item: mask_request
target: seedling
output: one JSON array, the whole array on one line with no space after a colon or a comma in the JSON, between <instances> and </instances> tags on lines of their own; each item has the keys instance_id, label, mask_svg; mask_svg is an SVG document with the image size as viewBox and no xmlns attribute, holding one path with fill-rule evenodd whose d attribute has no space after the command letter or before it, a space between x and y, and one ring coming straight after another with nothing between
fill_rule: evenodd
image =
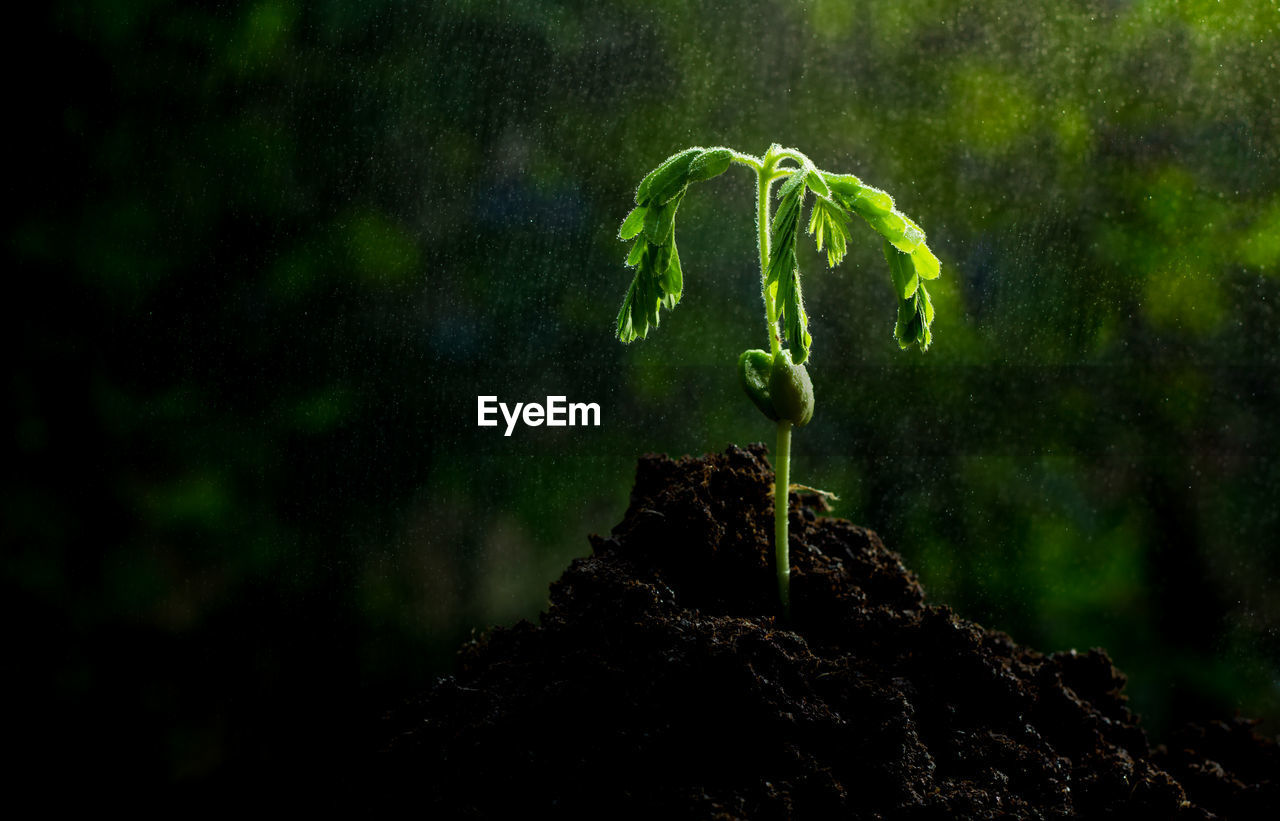
<instances>
[{"instance_id":1,"label":"seedling","mask_svg":"<svg viewBox=\"0 0 1280 821\"><path fill-rule=\"evenodd\" d=\"M621 224L619 239L633 242L625 263L636 271L617 317L617 335L625 344L644 337L659 324L661 308L674 309L683 293L683 274L674 236L675 215L690 185L717 177L736 163L756 172L758 241L762 289L769 348L743 351L738 361L738 377L746 393L759 410L777 425L774 497L776 574L783 613L790 613L788 519L789 461L792 429L809 423L814 409L814 393L806 366L811 346L796 255L801 215L807 194L814 194L807 230L832 269L844 259L851 234L852 215L857 214L880 235L898 304L894 335L902 350L917 345L922 352L929 348L934 311L924 282L940 276L939 261L926 245L924 231L897 209L887 192L865 185L855 176L821 171L801 152L774 144L761 158L723 147L693 147L672 155L642 180L635 193L635 207ZM777 211L770 217L770 189L780 180Z\"/></svg>"}]
</instances>

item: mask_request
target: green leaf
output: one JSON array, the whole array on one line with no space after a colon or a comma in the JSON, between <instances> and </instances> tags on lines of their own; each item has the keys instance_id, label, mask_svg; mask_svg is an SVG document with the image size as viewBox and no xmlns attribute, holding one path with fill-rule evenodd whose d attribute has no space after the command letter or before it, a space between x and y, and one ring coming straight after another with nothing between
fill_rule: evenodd
<instances>
[{"instance_id":1,"label":"green leaf","mask_svg":"<svg viewBox=\"0 0 1280 821\"><path fill-rule=\"evenodd\" d=\"M861 180L855 176L846 174L841 175L825 173L822 175L836 198L851 201L856 198L863 187Z\"/></svg>"},{"instance_id":2,"label":"green leaf","mask_svg":"<svg viewBox=\"0 0 1280 821\"><path fill-rule=\"evenodd\" d=\"M764 288L764 297L768 302L770 304L776 304L778 287L777 280L771 281L766 277Z\"/></svg>"},{"instance_id":3,"label":"green leaf","mask_svg":"<svg viewBox=\"0 0 1280 821\"><path fill-rule=\"evenodd\" d=\"M897 319L895 326L894 335L901 349L905 349L915 344L920 332L920 321L914 298L899 300Z\"/></svg>"},{"instance_id":4,"label":"green leaf","mask_svg":"<svg viewBox=\"0 0 1280 821\"><path fill-rule=\"evenodd\" d=\"M867 219L868 223L887 240L894 244L897 249L904 253L912 253L924 239L924 233L915 223L896 210Z\"/></svg>"},{"instance_id":5,"label":"green leaf","mask_svg":"<svg viewBox=\"0 0 1280 821\"><path fill-rule=\"evenodd\" d=\"M875 218L892 212L894 208L893 200L885 191L867 186L863 186L849 205L854 210L870 222Z\"/></svg>"},{"instance_id":6,"label":"green leaf","mask_svg":"<svg viewBox=\"0 0 1280 821\"><path fill-rule=\"evenodd\" d=\"M841 205L829 199L815 198L808 227L808 233L814 237L817 250L821 251L826 248L829 268L833 268L841 262L846 254L848 241L851 237L850 230L850 215Z\"/></svg>"},{"instance_id":7,"label":"green leaf","mask_svg":"<svg viewBox=\"0 0 1280 821\"><path fill-rule=\"evenodd\" d=\"M927 351L932 341L931 326L934 319L934 309L925 285L921 283L915 293L909 298L899 300L897 319L895 325L894 334L901 348L905 349L915 345L923 352Z\"/></svg>"},{"instance_id":8,"label":"green leaf","mask_svg":"<svg viewBox=\"0 0 1280 821\"><path fill-rule=\"evenodd\" d=\"M683 276L676 244L674 240L669 244L670 252L669 262L660 275L659 282L663 294L662 301L663 305L669 309L674 309L682 296Z\"/></svg>"},{"instance_id":9,"label":"green leaf","mask_svg":"<svg viewBox=\"0 0 1280 821\"><path fill-rule=\"evenodd\" d=\"M695 147L687 149L671 156L641 181L636 193L635 200L637 205L647 205L653 202L660 204L664 203L682 191L687 184L690 164L703 153L703 149Z\"/></svg>"},{"instance_id":10,"label":"green leaf","mask_svg":"<svg viewBox=\"0 0 1280 821\"><path fill-rule=\"evenodd\" d=\"M677 210L682 200L683 194L665 204L649 206L647 213L643 230L646 239L654 245L661 246L666 244L672 238Z\"/></svg>"},{"instance_id":11,"label":"green leaf","mask_svg":"<svg viewBox=\"0 0 1280 821\"><path fill-rule=\"evenodd\" d=\"M824 240L827 227L827 223L820 210L816 200L811 210L810 220L807 229L808 234L814 237L817 249L822 250Z\"/></svg>"},{"instance_id":12,"label":"green leaf","mask_svg":"<svg viewBox=\"0 0 1280 821\"><path fill-rule=\"evenodd\" d=\"M652 266L641 267L641 291L642 299L640 303L647 324L641 336L647 335L648 326L657 327L660 323L661 296L659 292L658 280ZM662 248L653 256L661 256Z\"/></svg>"},{"instance_id":13,"label":"green leaf","mask_svg":"<svg viewBox=\"0 0 1280 821\"><path fill-rule=\"evenodd\" d=\"M634 242L625 262L628 267L635 267L639 265L648 247L647 241L642 238Z\"/></svg>"},{"instance_id":14,"label":"green leaf","mask_svg":"<svg viewBox=\"0 0 1280 821\"><path fill-rule=\"evenodd\" d=\"M818 250L826 252L829 267L837 266L847 254L852 213L857 213L884 238L882 245L899 305L893 333L901 347L917 346L924 352L931 344L935 311L924 282L940 276L940 262L927 246L924 230L894 207L894 201L886 192L866 185L855 175L825 173L800 156L803 166L789 170L785 181L778 189L779 204L769 227L772 248L766 264L764 291L767 307L780 324L790 348L781 353L799 369L807 360L812 342L807 326L796 247L805 195L812 189L816 195L807 228ZM643 179L636 192L636 205L619 228L619 239L633 242L625 262L636 270L617 317L617 335L626 343L642 337L659 324L662 308L673 309L683 296L683 271L674 237L675 217L689 184L722 175L739 155L724 146L709 148L690 148L672 155ZM759 407L776 419L776 397L756 390L755 395L770 400ZM763 390L763 363L750 359L756 387ZM775 145L766 158L784 151ZM759 350L758 355L772 362L768 354Z\"/></svg>"},{"instance_id":15,"label":"green leaf","mask_svg":"<svg viewBox=\"0 0 1280 821\"><path fill-rule=\"evenodd\" d=\"M798 269L793 269L790 275L782 279L779 284L779 301L785 306L782 315L787 340L793 353L792 360L795 365L800 366L807 360L812 340L807 328L807 315L804 309Z\"/></svg>"},{"instance_id":16,"label":"green leaf","mask_svg":"<svg viewBox=\"0 0 1280 821\"><path fill-rule=\"evenodd\" d=\"M706 150L691 163L688 174L689 183L703 181L711 179L724 173L732 163L733 151L727 148L715 148Z\"/></svg>"},{"instance_id":17,"label":"green leaf","mask_svg":"<svg viewBox=\"0 0 1280 821\"><path fill-rule=\"evenodd\" d=\"M636 239L627 260L627 265L634 265L637 270L617 320L617 334L625 342L646 337L651 327L659 327L661 308L673 309L681 300L683 288L683 273L672 231L664 245L654 245L644 236ZM649 210L674 211L674 204Z\"/></svg>"},{"instance_id":18,"label":"green leaf","mask_svg":"<svg viewBox=\"0 0 1280 821\"><path fill-rule=\"evenodd\" d=\"M933 309L926 290L922 285L916 297L917 321L918 327L916 341L922 353L927 351L932 341L931 330L931 325L933 317Z\"/></svg>"},{"instance_id":19,"label":"green leaf","mask_svg":"<svg viewBox=\"0 0 1280 821\"><path fill-rule=\"evenodd\" d=\"M827 198L831 198L831 191L821 175L816 168L809 166L805 179L807 187L820 197Z\"/></svg>"},{"instance_id":20,"label":"green leaf","mask_svg":"<svg viewBox=\"0 0 1280 821\"><path fill-rule=\"evenodd\" d=\"M766 283L776 283L797 266L795 254L802 200L805 192L802 173L798 172L790 176L779 191L781 199L771 225L772 238L769 261L766 271Z\"/></svg>"},{"instance_id":21,"label":"green leaf","mask_svg":"<svg viewBox=\"0 0 1280 821\"><path fill-rule=\"evenodd\" d=\"M645 240L653 244L661 244L655 241L661 229L660 223L664 220L664 208L659 205L655 205L646 209L644 224L642 228Z\"/></svg>"},{"instance_id":22,"label":"green leaf","mask_svg":"<svg viewBox=\"0 0 1280 821\"><path fill-rule=\"evenodd\" d=\"M807 331L807 317L803 307L796 256L796 246L799 230L799 218L806 189L804 181L805 173L803 169L792 174L780 189L780 202L772 224L772 242L770 258L766 273L766 294L772 296L777 318L783 322L784 331L790 344L799 354L792 360L798 365L807 359L811 338Z\"/></svg>"},{"instance_id":23,"label":"green leaf","mask_svg":"<svg viewBox=\"0 0 1280 821\"><path fill-rule=\"evenodd\" d=\"M888 263L895 292L900 299L906 299L911 298L918 288L919 282L911 256L901 252L886 239L883 243L883 252Z\"/></svg>"},{"instance_id":24,"label":"green leaf","mask_svg":"<svg viewBox=\"0 0 1280 821\"><path fill-rule=\"evenodd\" d=\"M890 212L885 214L881 214L867 221L871 226L886 239L896 245L903 239L906 227L905 220L895 212Z\"/></svg>"},{"instance_id":25,"label":"green leaf","mask_svg":"<svg viewBox=\"0 0 1280 821\"><path fill-rule=\"evenodd\" d=\"M636 292L639 273L636 274L628 288L616 320L616 334L623 343L633 342L637 337L632 318L632 306Z\"/></svg>"},{"instance_id":26,"label":"green leaf","mask_svg":"<svg viewBox=\"0 0 1280 821\"><path fill-rule=\"evenodd\" d=\"M781 202L786 201L788 197L794 196L798 187L803 192L803 186L806 175L802 169L796 171L789 176L780 187L778 193L781 209Z\"/></svg>"},{"instance_id":27,"label":"green leaf","mask_svg":"<svg viewBox=\"0 0 1280 821\"><path fill-rule=\"evenodd\" d=\"M918 275L922 280L930 280L937 279L940 274L940 264L937 258L923 242L911 253L914 266Z\"/></svg>"},{"instance_id":28,"label":"green leaf","mask_svg":"<svg viewBox=\"0 0 1280 821\"><path fill-rule=\"evenodd\" d=\"M931 327L934 317L934 310L926 288L922 282L916 297L917 318L920 327L917 333L917 342L922 353L927 351L932 342Z\"/></svg>"},{"instance_id":29,"label":"green leaf","mask_svg":"<svg viewBox=\"0 0 1280 821\"><path fill-rule=\"evenodd\" d=\"M645 267L641 267L637 271L634 281L635 289L630 308L632 321L635 333L641 338L646 338L650 326L648 306L650 302L649 291L650 276Z\"/></svg>"},{"instance_id":30,"label":"green leaf","mask_svg":"<svg viewBox=\"0 0 1280 821\"><path fill-rule=\"evenodd\" d=\"M895 242L895 246L901 251L905 253L912 253L925 239L925 235L922 229L912 220L899 212L897 212L898 216L904 221L905 225L902 241Z\"/></svg>"},{"instance_id":31,"label":"green leaf","mask_svg":"<svg viewBox=\"0 0 1280 821\"><path fill-rule=\"evenodd\" d=\"M661 286L655 274L655 268L663 249L648 245L643 239L636 241L636 247L642 249L638 254L633 250L632 257L638 257L638 266L617 319L617 334L624 343L646 337L651 326L657 326L659 308L664 297Z\"/></svg>"},{"instance_id":32,"label":"green leaf","mask_svg":"<svg viewBox=\"0 0 1280 821\"><path fill-rule=\"evenodd\" d=\"M705 149L697 147L687 149L669 157L642 180L635 194L636 207L628 214L619 231L620 240L634 240L625 262L637 270L617 317L617 334L625 342L646 337L650 328L659 326L661 308L673 309L678 303L683 292L683 273L674 239L675 217L689 183L712 178L724 172L732 162L734 151L724 147Z\"/></svg>"},{"instance_id":33,"label":"green leaf","mask_svg":"<svg viewBox=\"0 0 1280 821\"><path fill-rule=\"evenodd\" d=\"M646 216L648 209L644 206L637 206L628 215L623 222L619 231L619 239L625 241L633 238L640 233L644 225Z\"/></svg>"}]
</instances>

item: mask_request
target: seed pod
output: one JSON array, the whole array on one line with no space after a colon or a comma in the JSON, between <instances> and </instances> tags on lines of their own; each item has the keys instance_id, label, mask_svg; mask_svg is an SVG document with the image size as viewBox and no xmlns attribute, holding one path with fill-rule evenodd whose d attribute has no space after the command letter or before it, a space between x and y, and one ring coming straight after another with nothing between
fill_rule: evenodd
<instances>
[{"instance_id":1,"label":"seed pod","mask_svg":"<svg viewBox=\"0 0 1280 821\"><path fill-rule=\"evenodd\" d=\"M738 369L740 382L744 390L753 403L768 419L776 421L778 416L774 409L769 387L770 375L773 359L769 352L757 349L743 351L738 361Z\"/></svg>"},{"instance_id":2,"label":"seed pod","mask_svg":"<svg viewBox=\"0 0 1280 821\"><path fill-rule=\"evenodd\" d=\"M806 424L811 420L814 409L814 397L812 383L804 365L792 365L790 353L784 348L773 359L769 382L769 391L773 406L778 419L790 421L798 427Z\"/></svg>"}]
</instances>

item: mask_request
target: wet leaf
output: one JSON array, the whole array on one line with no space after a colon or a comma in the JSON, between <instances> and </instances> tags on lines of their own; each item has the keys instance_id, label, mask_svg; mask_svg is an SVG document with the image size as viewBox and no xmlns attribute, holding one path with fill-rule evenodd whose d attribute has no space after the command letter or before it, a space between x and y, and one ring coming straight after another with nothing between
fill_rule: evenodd
<instances>
[{"instance_id":1,"label":"wet leaf","mask_svg":"<svg viewBox=\"0 0 1280 821\"><path fill-rule=\"evenodd\" d=\"M919 277L923 280L930 280L937 279L940 274L940 264L937 258L926 245L922 243L911 254L913 263Z\"/></svg>"},{"instance_id":2,"label":"wet leaf","mask_svg":"<svg viewBox=\"0 0 1280 821\"><path fill-rule=\"evenodd\" d=\"M635 267L639 265L648 246L647 241L642 238L634 242L624 264L630 267Z\"/></svg>"},{"instance_id":3,"label":"wet leaf","mask_svg":"<svg viewBox=\"0 0 1280 821\"><path fill-rule=\"evenodd\" d=\"M807 314L804 309L798 269L793 269L791 275L780 282L781 298L784 308L782 316L787 340L793 352L792 358L795 365L801 365L807 360L812 340L807 328Z\"/></svg>"},{"instance_id":4,"label":"wet leaf","mask_svg":"<svg viewBox=\"0 0 1280 821\"><path fill-rule=\"evenodd\" d=\"M727 148L713 148L705 151L693 161L690 167L688 176L689 182L697 182L711 179L724 173L731 164L733 156L732 150Z\"/></svg>"},{"instance_id":5,"label":"wet leaf","mask_svg":"<svg viewBox=\"0 0 1280 821\"><path fill-rule=\"evenodd\" d=\"M633 277L617 316L616 323L616 334L623 343L630 343L637 337L632 320L632 307L637 287L637 278Z\"/></svg>"},{"instance_id":6,"label":"wet leaf","mask_svg":"<svg viewBox=\"0 0 1280 821\"><path fill-rule=\"evenodd\" d=\"M677 210L682 200L682 194L666 204L650 206L646 215L643 231L649 242L657 246L665 245L672 238Z\"/></svg>"},{"instance_id":7,"label":"wet leaf","mask_svg":"<svg viewBox=\"0 0 1280 821\"><path fill-rule=\"evenodd\" d=\"M924 232L914 221L898 212L898 216L904 221L905 225L902 240L895 242L895 246L901 251L905 253L913 253L920 244L924 242L925 238Z\"/></svg>"},{"instance_id":8,"label":"wet leaf","mask_svg":"<svg viewBox=\"0 0 1280 821\"><path fill-rule=\"evenodd\" d=\"M842 174L822 174L834 197L850 201L856 198L863 187L861 180L854 175Z\"/></svg>"},{"instance_id":9,"label":"wet leaf","mask_svg":"<svg viewBox=\"0 0 1280 821\"><path fill-rule=\"evenodd\" d=\"M870 221L875 218L893 212L894 204L892 197L882 190L867 186L863 186L850 204L851 208Z\"/></svg>"},{"instance_id":10,"label":"wet leaf","mask_svg":"<svg viewBox=\"0 0 1280 821\"><path fill-rule=\"evenodd\" d=\"M914 298L899 301L897 320L895 325L894 334L900 348L905 349L915 344L920 333L921 326L919 314L916 308Z\"/></svg>"},{"instance_id":11,"label":"wet leaf","mask_svg":"<svg viewBox=\"0 0 1280 821\"><path fill-rule=\"evenodd\" d=\"M631 239L638 235L644 226L646 216L648 209L643 206L637 206L628 215L623 222L619 231L619 239L626 241Z\"/></svg>"},{"instance_id":12,"label":"wet leaf","mask_svg":"<svg viewBox=\"0 0 1280 821\"><path fill-rule=\"evenodd\" d=\"M635 199L636 205L648 205L652 200L661 204L686 186L689 167L694 160L704 152L702 148L689 148L671 156L644 178L637 189Z\"/></svg>"},{"instance_id":13,"label":"wet leaf","mask_svg":"<svg viewBox=\"0 0 1280 821\"><path fill-rule=\"evenodd\" d=\"M867 221L883 237L897 246L904 236L906 224L902 217L893 211L879 216Z\"/></svg>"},{"instance_id":14,"label":"wet leaf","mask_svg":"<svg viewBox=\"0 0 1280 821\"><path fill-rule=\"evenodd\" d=\"M816 168L810 166L807 172L805 179L807 187L820 197L826 198L830 198L831 192L823 178Z\"/></svg>"},{"instance_id":15,"label":"wet leaf","mask_svg":"<svg viewBox=\"0 0 1280 821\"><path fill-rule=\"evenodd\" d=\"M669 246L670 250L670 255L668 263L662 273L659 281L663 292L663 304L669 309L673 309L679 301L682 295L683 281L683 275L676 245L673 239Z\"/></svg>"},{"instance_id":16,"label":"wet leaf","mask_svg":"<svg viewBox=\"0 0 1280 821\"><path fill-rule=\"evenodd\" d=\"M919 284L919 280L911 256L900 252L890 241L885 240L883 244L883 252L888 263L895 292L900 299L909 299L915 292Z\"/></svg>"},{"instance_id":17,"label":"wet leaf","mask_svg":"<svg viewBox=\"0 0 1280 821\"><path fill-rule=\"evenodd\" d=\"M850 226L850 215L843 207L829 199L817 198L814 203L807 232L814 237L817 250L821 251L826 249L829 268L833 268L841 262L846 255L848 242L851 237Z\"/></svg>"}]
</instances>

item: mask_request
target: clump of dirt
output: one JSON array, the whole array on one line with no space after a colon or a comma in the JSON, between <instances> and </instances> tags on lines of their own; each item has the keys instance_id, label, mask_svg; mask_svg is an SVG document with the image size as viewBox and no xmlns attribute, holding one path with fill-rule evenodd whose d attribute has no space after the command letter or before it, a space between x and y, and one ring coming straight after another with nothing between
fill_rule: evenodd
<instances>
[{"instance_id":1,"label":"clump of dirt","mask_svg":"<svg viewBox=\"0 0 1280 821\"><path fill-rule=\"evenodd\" d=\"M440 817L634 816L733 819L796 818L1257 818L1264 807L1280 806L1280 755L1245 722L1194 727L1160 750L1153 750L1122 695L1125 679L1101 650L1044 655L926 602L918 581L872 531L826 516L819 497L790 495L793 618L781 621L772 566L772 472L759 445L698 459L642 458L627 515L608 538L592 537L593 556L575 561L551 588L551 605L540 623L495 629L462 649L458 672L394 718L398 734L378 767L385 778L418 788Z\"/></svg>"}]
</instances>

